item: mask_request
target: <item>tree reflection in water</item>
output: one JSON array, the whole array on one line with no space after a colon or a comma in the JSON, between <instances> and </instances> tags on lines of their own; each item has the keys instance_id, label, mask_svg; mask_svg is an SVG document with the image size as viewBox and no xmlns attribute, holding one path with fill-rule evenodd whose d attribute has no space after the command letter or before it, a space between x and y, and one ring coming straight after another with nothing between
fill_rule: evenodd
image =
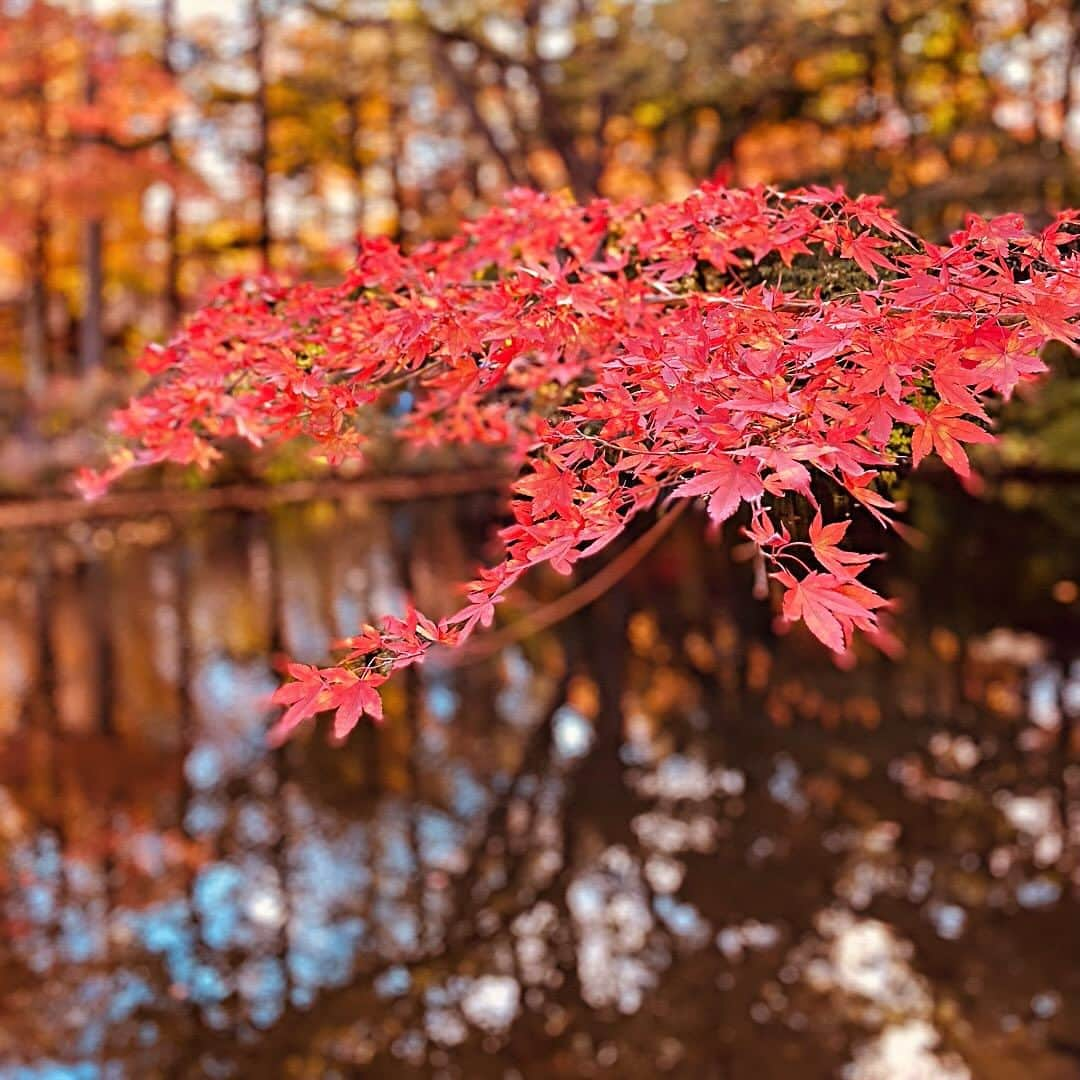
<instances>
[{"instance_id":1,"label":"tree reflection in water","mask_svg":"<svg viewBox=\"0 0 1080 1080\"><path fill-rule=\"evenodd\" d=\"M405 1076L846 1076L853 1080L1080 1076L1080 760L1080 662L1060 508L1074 495L1051 493L1059 517L1020 534L1006 511L928 488L915 503L935 541L926 551L900 551L883 574L905 601L906 657L837 672L803 636L777 637L749 593L748 571L686 524L617 591L557 630L472 667L426 666L388 691L388 723L331 749L320 732L274 753L264 747L265 697L274 683L268 651L318 659L331 639L413 594L427 611L452 604L449 588L482 553L485 499L388 507L328 502L272 516L218 514L177 526L160 519L3 537L0 812L3 864L0 1077Z\"/></svg>"}]
</instances>

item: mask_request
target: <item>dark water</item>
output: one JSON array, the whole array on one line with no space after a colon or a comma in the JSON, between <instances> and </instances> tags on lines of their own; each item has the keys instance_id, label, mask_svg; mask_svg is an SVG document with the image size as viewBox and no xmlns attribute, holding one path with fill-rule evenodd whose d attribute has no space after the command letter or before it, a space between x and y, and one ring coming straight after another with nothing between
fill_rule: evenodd
<instances>
[{"instance_id":1,"label":"dark water","mask_svg":"<svg viewBox=\"0 0 1080 1080\"><path fill-rule=\"evenodd\" d=\"M688 521L614 593L557 629L471 667L425 667L389 689L387 723L331 749L320 730L273 754L263 745L269 652L319 659L329 640L411 594L430 611L453 604L452 586L481 556L490 507L483 498L378 507L359 500L254 514L144 520L4 536L0 601L0 1077L718 1077L940 1080L1080 1077L1080 638L1076 616L1080 503L1073 488L1008 488L989 504L933 484L914 493L913 520L930 538L924 550L895 547L878 580L905 604L897 624L907 652L841 672L801 633L777 636L764 607L750 598L750 570ZM534 582L538 603L556 586Z\"/></svg>"}]
</instances>

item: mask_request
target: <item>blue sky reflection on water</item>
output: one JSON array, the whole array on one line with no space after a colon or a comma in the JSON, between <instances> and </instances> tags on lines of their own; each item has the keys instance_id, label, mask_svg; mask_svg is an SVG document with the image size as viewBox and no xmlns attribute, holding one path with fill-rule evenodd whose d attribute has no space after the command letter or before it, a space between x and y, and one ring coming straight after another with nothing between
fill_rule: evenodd
<instances>
[{"instance_id":1,"label":"blue sky reflection on water","mask_svg":"<svg viewBox=\"0 0 1080 1080\"><path fill-rule=\"evenodd\" d=\"M0 788L4 875L0 1078L270 1075L286 1059L296 1075L498 1074L501 1053L535 1053L537 1075L701 1073L733 1055L769 1077L779 1060L863 1080L908 1074L956 1080L1012 1075L993 1064L1025 1060L1036 1077L1069 1078L1080 975L1061 959L1075 934L1080 863L1080 769L1067 738L1080 715L1080 666L1069 636L1054 639L1054 607L1013 613L1031 627L909 627L909 655L895 666L871 660L852 673L830 672L808 645L732 627L737 569L690 592L663 582L704 556L687 533L628 589L629 636L594 648L604 624L589 621L474 668L432 667L390 695L388 725L334 750L315 738L276 752L265 747L265 700L275 678L264 657L274 637L301 655L403 593L388 542L405 528L424 605L467 568L466 544L446 563L446 508L389 523L365 510L355 530L326 527L326 510L267 541L266 525L213 524L185 540L193 557L189 698L176 694L177 619L158 618L159 631L122 648L142 664L119 689L106 731L86 716L95 692L65 676L47 741L22 728L7 734L11 767ZM108 570L132 604L149 595L136 576L177 540L159 537L152 552L118 556ZM5 593L4 633L15 642L32 635L17 585ZM33 709L33 686L9 663L5 676ZM609 663L625 664L618 701L604 687ZM267 542L275 544L282 581L268 580ZM63 618L94 618L65 592ZM136 706L155 701L153 721Z\"/></svg>"}]
</instances>

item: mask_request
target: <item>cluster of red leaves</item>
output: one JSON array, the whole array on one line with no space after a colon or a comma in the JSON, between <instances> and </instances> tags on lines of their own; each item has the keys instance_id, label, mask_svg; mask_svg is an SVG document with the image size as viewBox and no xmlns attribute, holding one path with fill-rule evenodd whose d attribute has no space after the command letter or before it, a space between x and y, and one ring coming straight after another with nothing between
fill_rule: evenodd
<instances>
[{"instance_id":1,"label":"cluster of red leaves","mask_svg":"<svg viewBox=\"0 0 1080 1080\"><path fill-rule=\"evenodd\" d=\"M501 446L519 467L502 561L467 586L463 608L437 625L414 612L344 641L337 667L295 666L276 700L290 707L276 729L279 737L319 711L334 709L342 735L364 714L380 718L377 685L439 644L454 645L490 622L509 588L530 568L546 562L562 572L615 540L634 517L664 500L703 499L716 525L749 503L747 531L783 595L783 616L802 620L831 650L847 650L854 630L874 631L882 598L857 579L872 557L841 549L847 522L824 523L810 481L825 476L884 524L892 508L878 474L935 452L962 477L970 471L963 444L988 440L985 394L1009 395L1019 381L1044 370L1038 354L1049 338L1077 341L1080 281L1076 215L1064 215L1038 235L1026 232L1019 216L971 221L943 247L906 233L877 197L850 198L838 190L731 190L715 184L677 203L642 207L566 201L521 191L451 239L404 254L384 239L368 241L346 281L332 287L245 280L229 284L167 348L150 351L145 364L159 379L115 419L126 446L87 484L101 487L132 467L164 462L210 464L221 440L236 436L255 444L307 436L331 460L361 453L365 415L393 415L400 436L417 444L479 441ZM784 287L805 262L849 269L863 286L835 296ZM818 511L807 538L793 538L776 511L777 500L795 494Z\"/></svg>"}]
</instances>

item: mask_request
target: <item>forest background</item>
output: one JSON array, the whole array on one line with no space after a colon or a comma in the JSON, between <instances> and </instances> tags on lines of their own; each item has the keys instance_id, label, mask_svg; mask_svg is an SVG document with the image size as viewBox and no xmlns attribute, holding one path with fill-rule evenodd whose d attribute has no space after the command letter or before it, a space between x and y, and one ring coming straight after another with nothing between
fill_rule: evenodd
<instances>
[{"instance_id":1,"label":"forest background","mask_svg":"<svg viewBox=\"0 0 1080 1080\"><path fill-rule=\"evenodd\" d=\"M0 388L0 484L9 493L39 490L85 461L108 408L132 390L131 360L147 342L167 339L182 317L223 277L269 271L293 277L331 278L349 265L357 233L390 235L407 247L448 233L517 184L617 200L677 198L717 174L736 185L830 183L885 194L910 227L941 238L970 212L1022 211L1035 226L1077 198L1080 145L1080 6L1069 0L764 0L755 3L709 0L370 0L83 0L79 3L7 0L0 11ZM1050 455L1071 460L1076 448L1058 444Z\"/></svg>"}]
</instances>

